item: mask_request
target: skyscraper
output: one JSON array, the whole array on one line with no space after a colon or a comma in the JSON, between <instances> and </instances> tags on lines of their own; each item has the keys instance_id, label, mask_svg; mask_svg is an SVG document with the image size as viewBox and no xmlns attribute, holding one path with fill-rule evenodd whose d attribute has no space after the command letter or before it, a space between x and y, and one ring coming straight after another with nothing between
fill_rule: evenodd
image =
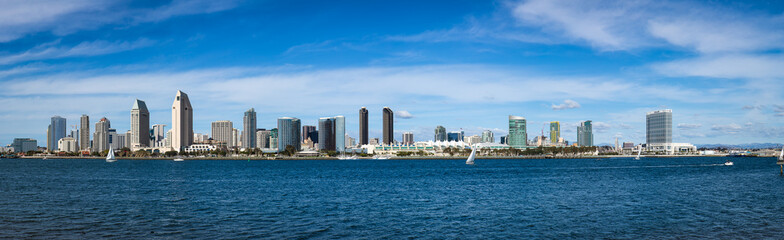
<instances>
[{"instance_id":1,"label":"skyscraper","mask_svg":"<svg viewBox=\"0 0 784 240\"><path fill-rule=\"evenodd\" d=\"M512 147L523 147L527 146L527 139L526 120L524 117L509 115L509 133L506 138L506 144Z\"/></svg>"},{"instance_id":2,"label":"skyscraper","mask_svg":"<svg viewBox=\"0 0 784 240\"><path fill-rule=\"evenodd\" d=\"M243 122L242 145L243 148L256 148L256 134L257 128L256 113L253 107L244 113Z\"/></svg>"},{"instance_id":3,"label":"skyscraper","mask_svg":"<svg viewBox=\"0 0 784 240\"><path fill-rule=\"evenodd\" d=\"M232 136L233 138L233 122L226 120L221 121L216 121L211 123L211 133L213 140L225 143L228 148L233 146Z\"/></svg>"},{"instance_id":4,"label":"skyscraper","mask_svg":"<svg viewBox=\"0 0 784 240\"><path fill-rule=\"evenodd\" d=\"M239 130L235 128L233 128L232 131L232 141L230 145L227 146L232 147L238 147L239 145L239 139L240 141L239 134Z\"/></svg>"},{"instance_id":5,"label":"skyscraper","mask_svg":"<svg viewBox=\"0 0 784 240\"><path fill-rule=\"evenodd\" d=\"M339 152L345 152L346 143L345 138L346 133L345 130L345 117L343 116L336 116L335 119L335 143L336 151Z\"/></svg>"},{"instance_id":6,"label":"skyscraper","mask_svg":"<svg viewBox=\"0 0 784 240\"><path fill-rule=\"evenodd\" d=\"M270 142L271 130L259 129L256 135L257 143L256 147L262 149L266 148L270 148Z\"/></svg>"},{"instance_id":7,"label":"skyscraper","mask_svg":"<svg viewBox=\"0 0 784 240\"><path fill-rule=\"evenodd\" d=\"M82 150L89 150L90 148L90 129L89 116L85 115L82 115L80 119L79 142L79 149Z\"/></svg>"},{"instance_id":8,"label":"skyscraper","mask_svg":"<svg viewBox=\"0 0 784 240\"><path fill-rule=\"evenodd\" d=\"M126 141L129 141L132 148L137 147L150 147L150 133L149 135L150 128L149 121L150 117L149 112L144 101L137 99L134 102L131 112L131 134L130 139L126 139Z\"/></svg>"},{"instance_id":9,"label":"skyscraper","mask_svg":"<svg viewBox=\"0 0 784 240\"><path fill-rule=\"evenodd\" d=\"M557 121L552 121L554 122L550 122L550 135L551 143L558 143L558 141L560 137L560 123Z\"/></svg>"},{"instance_id":10,"label":"skyscraper","mask_svg":"<svg viewBox=\"0 0 784 240\"><path fill-rule=\"evenodd\" d=\"M51 120L47 134L47 150L54 151L58 150L58 141L62 138L66 137L66 131L67 127L66 123L66 119L59 116L52 116Z\"/></svg>"},{"instance_id":11,"label":"skyscraper","mask_svg":"<svg viewBox=\"0 0 784 240\"><path fill-rule=\"evenodd\" d=\"M193 142L193 110L187 94L181 91L178 91L175 97L172 108L172 132L171 147L176 151L183 151L185 147L190 146Z\"/></svg>"},{"instance_id":12,"label":"skyscraper","mask_svg":"<svg viewBox=\"0 0 784 240\"><path fill-rule=\"evenodd\" d=\"M434 141L438 142L439 141L447 141L447 135L446 130L442 125L441 127L440 125L435 128Z\"/></svg>"},{"instance_id":13,"label":"skyscraper","mask_svg":"<svg viewBox=\"0 0 784 240\"><path fill-rule=\"evenodd\" d=\"M296 118L288 117L278 118L278 126L277 130L278 136L277 140L278 150L280 152L285 150L288 145L293 146L297 150L301 149L300 133L301 127L301 123L300 119Z\"/></svg>"},{"instance_id":14,"label":"skyscraper","mask_svg":"<svg viewBox=\"0 0 784 240\"><path fill-rule=\"evenodd\" d=\"M335 133L335 118L324 117L319 119L318 136L318 146L319 150L325 150L334 151L336 150Z\"/></svg>"},{"instance_id":15,"label":"skyscraper","mask_svg":"<svg viewBox=\"0 0 784 240\"><path fill-rule=\"evenodd\" d=\"M157 147L163 147L165 144L165 137L166 131L165 129L166 125L162 124L156 124L152 126L150 137L151 135L151 141L150 146Z\"/></svg>"},{"instance_id":16,"label":"skyscraper","mask_svg":"<svg viewBox=\"0 0 784 240\"><path fill-rule=\"evenodd\" d=\"M414 134L411 132L404 132L402 136L402 144L407 145L413 145L414 143Z\"/></svg>"},{"instance_id":17,"label":"skyscraper","mask_svg":"<svg viewBox=\"0 0 784 240\"><path fill-rule=\"evenodd\" d=\"M464 136L462 131L452 131L447 134L447 141L449 141L458 142L463 141Z\"/></svg>"},{"instance_id":18,"label":"skyscraper","mask_svg":"<svg viewBox=\"0 0 784 240\"><path fill-rule=\"evenodd\" d=\"M106 117L102 117L99 121L95 123L95 130L93 138L93 152L101 152L108 149L110 141L109 142L109 137L110 121Z\"/></svg>"},{"instance_id":19,"label":"skyscraper","mask_svg":"<svg viewBox=\"0 0 784 240\"><path fill-rule=\"evenodd\" d=\"M592 121L588 120L580 123L580 126L577 127L577 137L578 145L581 146L593 146Z\"/></svg>"},{"instance_id":20,"label":"skyscraper","mask_svg":"<svg viewBox=\"0 0 784 240\"><path fill-rule=\"evenodd\" d=\"M664 109L646 113L646 141L648 144L657 143L672 143L672 109Z\"/></svg>"},{"instance_id":21,"label":"skyscraper","mask_svg":"<svg viewBox=\"0 0 784 240\"><path fill-rule=\"evenodd\" d=\"M301 138L303 141L306 140L311 133L312 132L317 131L317 127L315 126L307 125L303 125L301 134L302 134ZM312 139L310 140L317 141L316 139Z\"/></svg>"},{"instance_id":22,"label":"skyscraper","mask_svg":"<svg viewBox=\"0 0 784 240\"><path fill-rule=\"evenodd\" d=\"M484 130L482 134L481 141L483 143L493 143L494 141L494 135L492 131L488 130Z\"/></svg>"},{"instance_id":23,"label":"skyscraper","mask_svg":"<svg viewBox=\"0 0 784 240\"><path fill-rule=\"evenodd\" d=\"M384 107L383 110L383 143L389 145L393 144L394 142L394 115L392 110L388 107Z\"/></svg>"},{"instance_id":24,"label":"skyscraper","mask_svg":"<svg viewBox=\"0 0 784 240\"><path fill-rule=\"evenodd\" d=\"M359 144L362 145L367 145L369 140L368 135L368 110L364 107L362 107L359 111Z\"/></svg>"}]
</instances>

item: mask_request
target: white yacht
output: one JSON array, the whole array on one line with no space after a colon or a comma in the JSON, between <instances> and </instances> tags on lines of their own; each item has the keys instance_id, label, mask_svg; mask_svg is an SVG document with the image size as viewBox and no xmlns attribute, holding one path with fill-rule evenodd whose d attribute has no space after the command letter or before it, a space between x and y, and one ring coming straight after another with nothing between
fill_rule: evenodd
<instances>
[{"instance_id":1,"label":"white yacht","mask_svg":"<svg viewBox=\"0 0 784 240\"><path fill-rule=\"evenodd\" d=\"M730 160L729 159L723 164L726 166L732 166L735 164Z\"/></svg>"},{"instance_id":2,"label":"white yacht","mask_svg":"<svg viewBox=\"0 0 784 240\"><path fill-rule=\"evenodd\" d=\"M184 161L184 159L180 157L178 157L174 159L172 160L176 162L180 162Z\"/></svg>"},{"instance_id":3,"label":"white yacht","mask_svg":"<svg viewBox=\"0 0 784 240\"><path fill-rule=\"evenodd\" d=\"M106 158L106 162L115 162L117 161L114 154L114 151L111 145Z\"/></svg>"}]
</instances>

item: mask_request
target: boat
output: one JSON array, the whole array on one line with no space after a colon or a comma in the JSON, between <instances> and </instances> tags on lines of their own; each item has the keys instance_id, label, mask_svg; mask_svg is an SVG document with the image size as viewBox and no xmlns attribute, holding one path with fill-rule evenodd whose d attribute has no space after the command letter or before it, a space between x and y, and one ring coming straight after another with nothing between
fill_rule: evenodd
<instances>
[{"instance_id":1,"label":"boat","mask_svg":"<svg viewBox=\"0 0 784 240\"><path fill-rule=\"evenodd\" d=\"M179 157L176 158L172 160L176 162L180 162L184 161L184 159Z\"/></svg>"},{"instance_id":2,"label":"boat","mask_svg":"<svg viewBox=\"0 0 784 240\"><path fill-rule=\"evenodd\" d=\"M730 160L729 159L723 164L726 166L732 166L735 164Z\"/></svg>"},{"instance_id":3,"label":"boat","mask_svg":"<svg viewBox=\"0 0 784 240\"><path fill-rule=\"evenodd\" d=\"M343 155L341 155L337 157L340 160L356 160L357 158L357 156L353 155L349 156Z\"/></svg>"},{"instance_id":4,"label":"boat","mask_svg":"<svg viewBox=\"0 0 784 240\"><path fill-rule=\"evenodd\" d=\"M466 161L466 164L469 165L473 165L474 163L475 158L477 149L478 149L478 146L474 146L470 155Z\"/></svg>"},{"instance_id":5,"label":"boat","mask_svg":"<svg viewBox=\"0 0 784 240\"><path fill-rule=\"evenodd\" d=\"M642 148L641 147L638 149L638 153L636 157L635 156L635 160L640 160L640 157Z\"/></svg>"},{"instance_id":6,"label":"boat","mask_svg":"<svg viewBox=\"0 0 784 240\"><path fill-rule=\"evenodd\" d=\"M110 144L110 148L107 154L106 161L107 162L114 162L118 161L116 160L112 146Z\"/></svg>"},{"instance_id":7,"label":"boat","mask_svg":"<svg viewBox=\"0 0 784 240\"><path fill-rule=\"evenodd\" d=\"M783 145L782 150L779 157L778 156L778 161L782 162L783 160L784 162L784 147Z\"/></svg>"}]
</instances>

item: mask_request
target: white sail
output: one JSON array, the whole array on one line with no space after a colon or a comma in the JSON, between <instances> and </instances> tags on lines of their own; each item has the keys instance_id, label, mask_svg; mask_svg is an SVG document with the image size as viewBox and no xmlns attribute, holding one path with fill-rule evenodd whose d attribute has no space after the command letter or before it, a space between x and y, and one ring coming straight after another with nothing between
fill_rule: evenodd
<instances>
[{"instance_id":1,"label":"white sail","mask_svg":"<svg viewBox=\"0 0 784 240\"><path fill-rule=\"evenodd\" d=\"M634 158L637 160L639 160L640 159L641 151L642 148L641 147L638 149L638 153L636 157Z\"/></svg>"},{"instance_id":2,"label":"white sail","mask_svg":"<svg viewBox=\"0 0 784 240\"><path fill-rule=\"evenodd\" d=\"M473 147L472 151L469 157L466 161L466 164L471 165L473 165L477 149L479 148L475 146L476 147Z\"/></svg>"},{"instance_id":3,"label":"white sail","mask_svg":"<svg viewBox=\"0 0 784 240\"><path fill-rule=\"evenodd\" d=\"M115 162L116 160L114 153L114 151L111 145L110 144L110 148L107 155L106 160L108 162Z\"/></svg>"},{"instance_id":4,"label":"white sail","mask_svg":"<svg viewBox=\"0 0 784 240\"><path fill-rule=\"evenodd\" d=\"M784 161L784 147L783 145L782 150L778 159L780 161Z\"/></svg>"}]
</instances>

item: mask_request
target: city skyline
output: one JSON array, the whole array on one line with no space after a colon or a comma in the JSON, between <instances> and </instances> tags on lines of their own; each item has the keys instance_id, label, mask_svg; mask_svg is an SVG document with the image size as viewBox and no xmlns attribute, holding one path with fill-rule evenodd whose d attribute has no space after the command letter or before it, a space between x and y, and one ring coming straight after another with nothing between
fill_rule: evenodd
<instances>
[{"instance_id":1,"label":"city skyline","mask_svg":"<svg viewBox=\"0 0 784 240\"><path fill-rule=\"evenodd\" d=\"M258 128L275 128L278 116L297 116L304 125L315 125L319 117L344 115L348 135L359 138L357 108L368 107L369 138L382 137L382 107L394 109L394 138L400 140L403 132L412 132L416 141L432 140L434 126L443 125L448 132L463 129L469 137L492 129L496 141L507 134L506 115L526 117L530 140L549 122L560 121L561 137L574 143L579 122L592 119L595 144L612 143L616 137L625 142L645 143L645 112L673 108L672 141L700 144L725 143L783 142L784 136L784 93L782 65L781 3L747 2L743 5L697 1L675 2L568 2L531 0L503 2L459 2L444 10L442 2L415 3L407 2L388 3L383 13L367 14L379 3L309 3L319 10L340 17L319 19L307 27L318 31L281 31L281 29L303 29L292 20L314 17L313 11L268 3L224 1L218 3L196 2L190 5L177 2L127 4L122 2L83 4L64 1L53 4L71 6L60 12L39 13L43 17L0 24L0 81L7 91L0 93L0 145L8 145L16 138L34 138L42 146L47 144L46 127L53 115L63 116L73 126L84 113L94 120L106 117L121 134L131 127L127 106L136 98L145 100L150 114L150 124L170 124L171 92L181 89L193 96L195 133L209 133L212 121L229 120L239 126L243 111L254 107L259 113ZM118 16L99 23L85 20L102 16ZM5 6L9 19L21 7ZM407 19L391 18L405 12ZM131 18L133 12L149 17ZM597 9L614 14L595 14Z\"/></svg>"}]
</instances>

